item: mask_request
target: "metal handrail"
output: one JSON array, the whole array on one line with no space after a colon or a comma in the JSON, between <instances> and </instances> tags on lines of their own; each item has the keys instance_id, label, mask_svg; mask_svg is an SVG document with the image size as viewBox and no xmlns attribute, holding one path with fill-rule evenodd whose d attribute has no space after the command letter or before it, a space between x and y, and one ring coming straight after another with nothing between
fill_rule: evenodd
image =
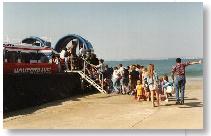
<instances>
[{"instance_id":1,"label":"metal handrail","mask_svg":"<svg viewBox=\"0 0 211 136\"><path fill-rule=\"evenodd\" d=\"M88 64L96 70L97 70L96 67L93 67L93 64L89 63L88 61L81 57L81 58L84 62L84 68L83 66L84 74L84 79L86 74L85 73L86 68L86 64ZM99 71L98 70L100 76L101 74L102 77L101 81L102 81L101 85L103 90L103 87L104 83L103 85L104 80L103 73Z\"/></svg>"}]
</instances>

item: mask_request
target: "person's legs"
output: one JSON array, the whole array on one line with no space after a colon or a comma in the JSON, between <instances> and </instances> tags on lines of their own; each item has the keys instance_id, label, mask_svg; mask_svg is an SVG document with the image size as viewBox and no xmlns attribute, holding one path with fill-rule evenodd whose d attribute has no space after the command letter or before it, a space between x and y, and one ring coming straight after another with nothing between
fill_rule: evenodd
<instances>
[{"instance_id":1,"label":"person's legs","mask_svg":"<svg viewBox=\"0 0 211 136\"><path fill-rule=\"evenodd\" d=\"M154 103L154 90L150 90L151 96L151 100L153 108L155 106Z\"/></svg>"},{"instance_id":2,"label":"person's legs","mask_svg":"<svg viewBox=\"0 0 211 136\"><path fill-rule=\"evenodd\" d=\"M122 94L126 94L127 90L127 86L124 82L122 89Z\"/></svg>"},{"instance_id":3,"label":"person's legs","mask_svg":"<svg viewBox=\"0 0 211 136\"><path fill-rule=\"evenodd\" d=\"M176 103L180 102L179 101L179 77L176 77L175 82L176 96Z\"/></svg>"},{"instance_id":4,"label":"person's legs","mask_svg":"<svg viewBox=\"0 0 211 136\"><path fill-rule=\"evenodd\" d=\"M166 98L165 102L168 102L169 98L168 100L168 93L165 94Z\"/></svg>"},{"instance_id":5,"label":"person's legs","mask_svg":"<svg viewBox=\"0 0 211 136\"><path fill-rule=\"evenodd\" d=\"M131 81L131 92L134 91L134 83L135 82Z\"/></svg>"},{"instance_id":6,"label":"person's legs","mask_svg":"<svg viewBox=\"0 0 211 136\"><path fill-rule=\"evenodd\" d=\"M113 88L115 92L118 92L117 83L117 79L113 78L112 80L113 84Z\"/></svg>"},{"instance_id":7,"label":"person's legs","mask_svg":"<svg viewBox=\"0 0 211 136\"><path fill-rule=\"evenodd\" d=\"M109 92L113 92L111 91L115 88L113 88L113 83L111 79L109 79Z\"/></svg>"},{"instance_id":8,"label":"person's legs","mask_svg":"<svg viewBox=\"0 0 211 136\"><path fill-rule=\"evenodd\" d=\"M117 79L117 85L118 93L121 89L120 88L120 79Z\"/></svg>"},{"instance_id":9,"label":"person's legs","mask_svg":"<svg viewBox=\"0 0 211 136\"><path fill-rule=\"evenodd\" d=\"M145 102L147 98L146 96L146 92L144 88L142 90L142 96L144 100Z\"/></svg>"},{"instance_id":10,"label":"person's legs","mask_svg":"<svg viewBox=\"0 0 211 136\"><path fill-rule=\"evenodd\" d=\"M185 88L185 84L186 82L185 77L182 77L181 82L181 104L184 104L184 98Z\"/></svg>"},{"instance_id":11,"label":"person's legs","mask_svg":"<svg viewBox=\"0 0 211 136\"><path fill-rule=\"evenodd\" d=\"M136 91L134 91L136 83L134 80L131 80L131 92L132 94ZM136 94L135 95L136 97Z\"/></svg>"},{"instance_id":12,"label":"person's legs","mask_svg":"<svg viewBox=\"0 0 211 136\"><path fill-rule=\"evenodd\" d=\"M146 93L147 101L150 101L150 91L147 91Z\"/></svg>"},{"instance_id":13,"label":"person's legs","mask_svg":"<svg viewBox=\"0 0 211 136\"><path fill-rule=\"evenodd\" d=\"M149 101L149 94L145 89L144 92L145 90L145 95L146 101Z\"/></svg>"},{"instance_id":14,"label":"person's legs","mask_svg":"<svg viewBox=\"0 0 211 136\"><path fill-rule=\"evenodd\" d=\"M158 106L160 106L160 103L159 92L157 89L155 92L156 93L157 105Z\"/></svg>"},{"instance_id":15,"label":"person's legs","mask_svg":"<svg viewBox=\"0 0 211 136\"><path fill-rule=\"evenodd\" d=\"M138 102L140 98L137 94L137 100Z\"/></svg>"},{"instance_id":16,"label":"person's legs","mask_svg":"<svg viewBox=\"0 0 211 136\"><path fill-rule=\"evenodd\" d=\"M123 94L124 92L124 78L121 78L120 81L120 90Z\"/></svg>"},{"instance_id":17,"label":"person's legs","mask_svg":"<svg viewBox=\"0 0 211 136\"><path fill-rule=\"evenodd\" d=\"M145 93L146 93L146 97L147 101L150 101L150 91L148 85L144 87Z\"/></svg>"},{"instance_id":18,"label":"person's legs","mask_svg":"<svg viewBox=\"0 0 211 136\"><path fill-rule=\"evenodd\" d=\"M127 93L128 95L131 91L132 90L131 85L131 78L128 83L128 89Z\"/></svg>"},{"instance_id":19,"label":"person's legs","mask_svg":"<svg viewBox=\"0 0 211 136\"><path fill-rule=\"evenodd\" d=\"M128 91L129 93L129 79L126 78L124 83L124 87L125 95Z\"/></svg>"}]
</instances>

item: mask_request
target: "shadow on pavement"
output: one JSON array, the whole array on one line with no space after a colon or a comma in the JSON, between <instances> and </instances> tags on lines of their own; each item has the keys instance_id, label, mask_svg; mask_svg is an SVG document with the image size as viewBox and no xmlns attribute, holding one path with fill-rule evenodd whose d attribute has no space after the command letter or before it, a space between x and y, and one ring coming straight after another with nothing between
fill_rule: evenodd
<instances>
[{"instance_id":1,"label":"shadow on pavement","mask_svg":"<svg viewBox=\"0 0 211 136\"><path fill-rule=\"evenodd\" d=\"M187 102L189 103L184 103L184 106L182 107L178 107L180 108L190 108L199 107L203 107L203 104L200 102ZM189 107L187 107L187 106L188 106Z\"/></svg>"},{"instance_id":2,"label":"shadow on pavement","mask_svg":"<svg viewBox=\"0 0 211 136\"><path fill-rule=\"evenodd\" d=\"M185 101L183 105L178 104L179 108L191 108L199 107L203 107L203 106L202 102L186 102L187 98L186 100L185 98ZM173 103L168 103L163 106L174 106L177 104ZM189 100L199 100L195 98L191 99L188 99ZM172 99L171 101L173 101ZM174 99L174 101L175 101L175 100ZM183 107L181 107L181 106L182 106Z\"/></svg>"},{"instance_id":3,"label":"shadow on pavement","mask_svg":"<svg viewBox=\"0 0 211 136\"><path fill-rule=\"evenodd\" d=\"M6 118L15 116L24 115L30 114L36 112L37 110L44 109L48 107L50 107L62 105L63 102L68 101L80 101L80 97L81 99L82 97L91 95L98 92L94 91L93 92L81 95L73 96L75 97L66 98L59 100L58 100L51 102L46 103L39 106L36 106L27 108L20 110L15 111L6 113L3 114L3 118L5 119Z\"/></svg>"}]
</instances>

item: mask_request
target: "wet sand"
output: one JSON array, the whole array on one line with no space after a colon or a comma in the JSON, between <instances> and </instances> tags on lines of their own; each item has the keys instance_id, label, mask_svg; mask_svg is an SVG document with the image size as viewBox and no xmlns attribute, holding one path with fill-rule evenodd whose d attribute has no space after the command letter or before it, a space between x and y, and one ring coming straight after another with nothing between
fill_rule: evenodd
<instances>
[{"instance_id":1,"label":"wet sand","mask_svg":"<svg viewBox=\"0 0 211 136\"><path fill-rule=\"evenodd\" d=\"M171 97L169 103L162 101L161 106L152 108L151 103L146 101L141 102L137 102L132 96L126 95L104 94L94 94L85 96L75 97L42 105L42 106L30 108L15 112L6 115L3 121L3 125L5 129L203 129L203 80L192 80L188 79L186 84L185 105L175 105L175 96Z\"/></svg>"}]
</instances>

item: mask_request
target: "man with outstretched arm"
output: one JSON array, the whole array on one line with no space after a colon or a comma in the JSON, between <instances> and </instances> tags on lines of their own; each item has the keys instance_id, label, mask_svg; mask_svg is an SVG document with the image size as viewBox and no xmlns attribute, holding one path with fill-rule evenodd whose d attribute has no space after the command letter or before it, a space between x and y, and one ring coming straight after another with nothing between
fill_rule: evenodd
<instances>
[{"instance_id":1,"label":"man with outstretched arm","mask_svg":"<svg viewBox=\"0 0 211 136\"><path fill-rule=\"evenodd\" d=\"M185 85L186 81L185 70L186 66L196 64L201 64L201 60L197 61L187 62L181 62L181 58L177 58L176 61L176 65L172 67L172 78L175 86L176 92L176 104L184 104L184 97ZM179 97L179 89L181 92L181 97ZM175 79L174 81L174 77L176 77Z\"/></svg>"}]
</instances>

